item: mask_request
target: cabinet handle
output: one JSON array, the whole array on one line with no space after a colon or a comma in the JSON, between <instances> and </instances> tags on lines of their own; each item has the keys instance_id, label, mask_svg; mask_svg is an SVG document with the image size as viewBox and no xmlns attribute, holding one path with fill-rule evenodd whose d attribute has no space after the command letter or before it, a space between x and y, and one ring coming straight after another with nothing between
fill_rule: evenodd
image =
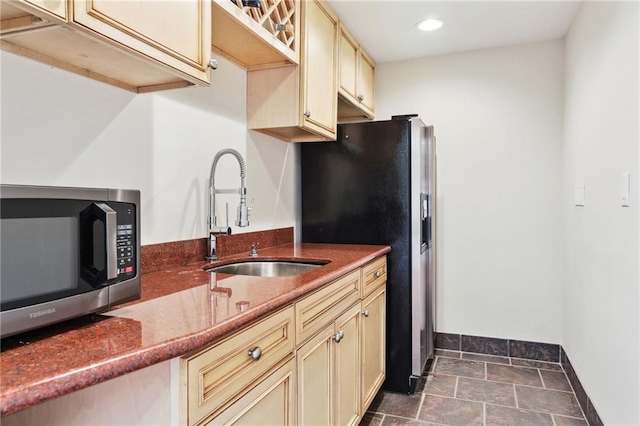
<instances>
[{"instance_id":1,"label":"cabinet handle","mask_svg":"<svg viewBox=\"0 0 640 426\"><path fill-rule=\"evenodd\" d=\"M251 348L248 352L248 355L255 361L259 360L261 357L262 353L262 349L260 347L256 347L252 349Z\"/></svg>"},{"instance_id":2,"label":"cabinet handle","mask_svg":"<svg viewBox=\"0 0 640 426\"><path fill-rule=\"evenodd\" d=\"M344 331L340 330L342 331L340 331L334 335L334 340L337 342L335 343L340 343L340 342L344 337Z\"/></svg>"},{"instance_id":3,"label":"cabinet handle","mask_svg":"<svg viewBox=\"0 0 640 426\"><path fill-rule=\"evenodd\" d=\"M215 70L218 68L218 64L217 60L212 58L208 63L207 66L212 69Z\"/></svg>"},{"instance_id":4,"label":"cabinet handle","mask_svg":"<svg viewBox=\"0 0 640 426\"><path fill-rule=\"evenodd\" d=\"M374 276L375 278L379 278L381 276L381 272L378 270L374 272Z\"/></svg>"},{"instance_id":5,"label":"cabinet handle","mask_svg":"<svg viewBox=\"0 0 640 426\"><path fill-rule=\"evenodd\" d=\"M361 102L363 101L365 97L363 96L365 95L361 94L358 96L358 100Z\"/></svg>"},{"instance_id":6,"label":"cabinet handle","mask_svg":"<svg viewBox=\"0 0 640 426\"><path fill-rule=\"evenodd\" d=\"M308 118L312 117L311 116L311 112L310 110L306 110L304 113L304 116Z\"/></svg>"},{"instance_id":7,"label":"cabinet handle","mask_svg":"<svg viewBox=\"0 0 640 426\"><path fill-rule=\"evenodd\" d=\"M362 315L365 317L369 317L369 312L370 311L366 310L362 312Z\"/></svg>"}]
</instances>

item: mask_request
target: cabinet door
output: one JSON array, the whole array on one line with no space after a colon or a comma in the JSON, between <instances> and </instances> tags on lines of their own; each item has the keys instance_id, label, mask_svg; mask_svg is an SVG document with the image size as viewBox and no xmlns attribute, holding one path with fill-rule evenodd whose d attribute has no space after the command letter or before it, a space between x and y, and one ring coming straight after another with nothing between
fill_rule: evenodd
<instances>
[{"instance_id":1,"label":"cabinet door","mask_svg":"<svg viewBox=\"0 0 640 426\"><path fill-rule=\"evenodd\" d=\"M302 1L302 15L304 20L302 40L301 79L302 94L301 111L301 122L303 126L335 140L337 125L337 100L335 95L337 91L337 47L338 19L334 12L323 2L319 0Z\"/></svg>"},{"instance_id":2,"label":"cabinet door","mask_svg":"<svg viewBox=\"0 0 640 426\"><path fill-rule=\"evenodd\" d=\"M357 82L359 78L358 71L358 65L359 57L358 44L341 22L340 27L339 62L339 93L353 103L357 104Z\"/></svg>"},{"instance_id":3,"label":"cabinet door","mask_svg":"<svg viewBox=\"0 0 640 426\"><path fill-rule=\"evenodd\" d=\"M20 3L24 3L28 5L32 5L38 9L54 15L55 16L65 20L67 19L67 4L66 0L21 0Z\"/></svg>"},{"instance_id":4,"label":"cabinet door","mask_svg":"<svg viewBox=\"0 0 640 426\"><path fill-rule=\"evenodd\" d=\"M301 425L331 425L333 408L331 391L333 371L333 336L334 327L332 323L297 350L298 398L297 423Z\"/></svg>"},{"instance_id":5,"label":"cabinet door","mask_svg":"<svg viewBox=\"0 0 640 426\"><path fill-rule=\"evenodd\" d=\"M375 104L374 92L375 80L375 63L364 50L360 49L359 62L359 66L358 93L357 97L360 103L361 107L373 117Z\"/></svg>"},{"instance_id":6,"label":"cabinet door","mask_svg":"<svg viewBox=\"0 0 640 426\"><path fill-rule=\"evenodd\" d=\"M335 365L334 387L335 425L358 425L361 401L360 400L360 342L361 304L357 303L336 320L334 329Z\"/></svg>"},{"instance_id":7,"label":"cabinet door","mask_svg":"<svg viewBox=\"0 0 640 426\"><path fill-rule=\"evenodd\" d=\"M295 360L292 356L284 365L265 377L252 387L252 389L214 419L206 424L211 425L244 425L248 426L263 425L281 425L286 426L295 424L294 406L296 381L295 376Z\"/></svg>"},{"instance_id":8,"label":"cabinet door","mask_svg":"<svg viewBox=\"0 0 640 426\"><path fill-rule=\"evenodd\" d=\"M194 83L209 84L210 80L207 65L210 58L211 46L211 2L207 0L179 0L157 1L131 0L73 0L73 22L81 25L80 29L88 29L91 33L99 36L105 41L125 48L135 55L156 60L161 64L179 72Z\"/></svg>"},{"instance_id":9,"label":"cabinet door","mask_svg":"<svg viewBox=\"0 0 640 426\"><path fill-rule=\"evenodd\" d=\"M185 423L192 425L200 423L202 419L213 415L249 387L260 377L282 359L292 352L294 347L293 336L294 311L291 306L270 316L191 357L185 361L186 371L186 403L188 418ZM261 353L254 358L253 353L258 347Z\"/></svg>"},{"instance_id":10,"label":"cabinet door","mask_svg":"<svg viewBox=\"0 0 640 426\"><path fill-rule=\"evenodd\" d=\"M384 285L377 289L366 299L362 302L361 347L362 385L362 413L368 408L385 378L385 357L386 333L385 329L386 325L386 286Z\"/></svg>"}]
</instances>

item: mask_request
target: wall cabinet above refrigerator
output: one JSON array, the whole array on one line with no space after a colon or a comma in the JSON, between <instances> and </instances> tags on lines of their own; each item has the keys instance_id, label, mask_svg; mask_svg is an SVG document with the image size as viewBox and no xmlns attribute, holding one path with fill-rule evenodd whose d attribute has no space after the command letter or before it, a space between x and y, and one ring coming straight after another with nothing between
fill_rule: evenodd
<instances>
[{"instance_id":1,"label":"wall cabinet above refrigerator","mask_svg":"<svg viewBox=\"0 0 640 426\"><path fill-rule=\"evenodd\" d=\"M374 90L375 78L375 62L364 50L341 22L340 27L339 56L339 86L338 121L344 121L367 118L371 120L374 116L375 106Z\"/></svg>"}]
</instances>

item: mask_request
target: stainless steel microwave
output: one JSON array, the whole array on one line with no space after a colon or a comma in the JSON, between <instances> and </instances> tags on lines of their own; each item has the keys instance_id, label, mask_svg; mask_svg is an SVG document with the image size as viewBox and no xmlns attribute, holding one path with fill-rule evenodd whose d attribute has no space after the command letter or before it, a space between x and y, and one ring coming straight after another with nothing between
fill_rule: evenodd
<instances>
[{"instance_id":1,"label":"stainless steel microwave","mask_svg":"<svg viewBox=\"0 0 640 426\"><path fill-rule=\"evenodd\" d=\"M0 337L5 337L83 315L104 311L113 305L140 298L140 192L135 190L96 189L11 185L0 185Z\"/></svg>"}]
</instances>

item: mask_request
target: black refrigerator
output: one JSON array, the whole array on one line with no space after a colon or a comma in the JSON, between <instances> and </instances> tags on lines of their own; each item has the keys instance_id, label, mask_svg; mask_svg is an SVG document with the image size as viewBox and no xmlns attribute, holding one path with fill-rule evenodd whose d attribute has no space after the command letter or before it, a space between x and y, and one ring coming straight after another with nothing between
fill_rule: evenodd
<instances>
[{"instance_id":1,"label":"black refrigerator","mask_svg":"<svg viewBox=\"0 0 640 426\"><path fill-rule=\"evenodd\" d=\"M386 378L382 389L412 394L428 360L433 357L434 324L435 254L434 234L435 224L435 139L432 126L427 126L416 116L394 116L392 120L338 125L337 142L307 143L301 145L301 238L303 242L358 244L384 244L393 247L387 258L387 281Z\"/></svg>"}]
</instances>

